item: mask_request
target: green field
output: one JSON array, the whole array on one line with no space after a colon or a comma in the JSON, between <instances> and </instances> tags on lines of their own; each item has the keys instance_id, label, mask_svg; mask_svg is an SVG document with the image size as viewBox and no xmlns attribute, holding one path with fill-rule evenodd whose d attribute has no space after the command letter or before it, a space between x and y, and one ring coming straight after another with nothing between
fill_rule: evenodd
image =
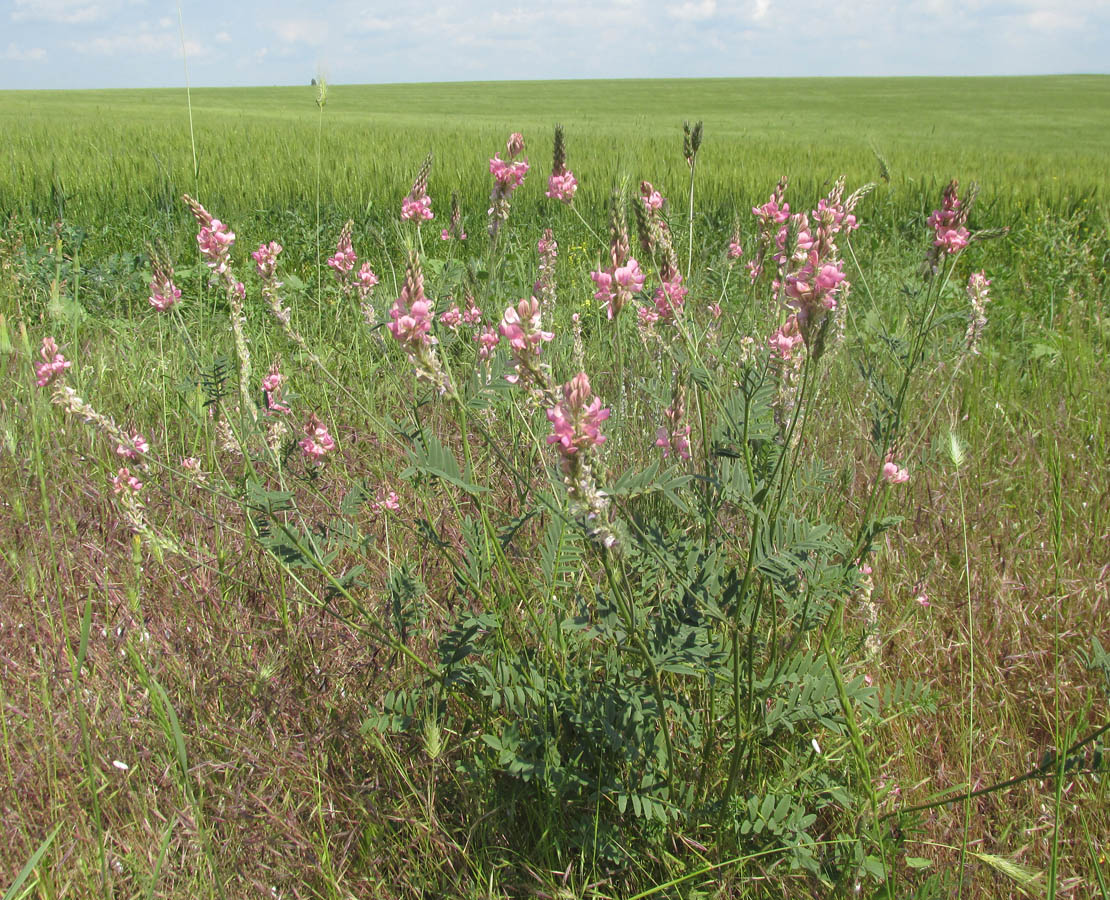
<instances>
[{"instance_id":1,"label":"green field","mask_svg":"<svg viewBox=\"0 0 1110 900\"><path fill-rule=\"evenodd\" d=\"M919 198L955 177L982 183L987 207L999 220L1035 202L1058 210L1088 196L1105 196L1108 179L1104 148L1110 143L1110 76L1018 78L734 80L485 83L331 87L323 116L321 194L324 205L340 217L370 211L378 222L391 216L426 151L439 158L430 180L433 199L457 189L474 202L487 192L485 162L511 129L525 133L534 165L546 166L552 122L561 122L567 130L570 160L590 204L604 199L613 176L649 177L672 191L684 182L684 165L675 136L682 120L705 120L707 130L699 197L705 211L719 213L768 190L786 171L809 190L842 173L854 184L877 178L876 150L886 158L894 184ZM64 196L67 218L107 228L106 217L146 217L154 210L179 212L174 200L185 190L195 190L185 92L167 89L76 92L0 92L0 122L5 138L0 173L0 210L50 216ZM259 210L303 209L315 198L316 140L320 121L313 87L193 90L192 99L201 195L239 221Z\"/></svg>"},{"instance_id":2,"label":"green field","mask_svg":"<svg viewBox=\"0 0 1110 900\"><path fill-rule=\"evenodd\" d=\"M1028 78L699 80L331 86L321 109L315 88L214 89L182 90L0 92L0 793L0 891L11 897L628 898L1109 898L1110 736L1110 362L1110 76ZM775 262L753 283L745 270L762 240L753 212L786 174L791 212L811 212L843 174L847 192L875 183L854 209L861 226L818 251L851 282L832 308L812 306L790 360L768 350L795 311L771 284ZM477 356L478 327L434 324L435 345L400 344L386 327L415 252L437 315L472 298L489 326L538 286L537 241L551 227L560 247L535 371L503 339L488 366ZM611 261L610 222L624 218L647 286L610 322L590 276ZM966 249L922 268L936 233L926 221L950 179L980 184ZM495 242L487 236L491 156L521 130L532 167ZM230 262L246 293L209 280L184 192L236 231ZM582 370L605 409L604 442L566 453L558 417L586 416L563 385ZM581 184L572 209L544 197L555 122L565 129L568 164ZM367 299L326 265L348 220L355 251L381 281ZM433 220L421 229L398 220L401 204L429 151ZM673 261L689 289L684 308L652 324L655 291ZM155 255L172 264L183 299L166 313L148 303ZM52 336L72 365L52 387L35 385L40 342ZM992 284L976 353L966 284L981 269ZM271 239L282 243L277 288L257 277L248 252ZM668 198L653 226L636 232L641 178ZM785 283L806 273L794 222L783 234ZM260 379L274 367L291 414L253 415L272 401ZM457 191L468 241L439 241ZM695 168L683 156L683 121L705 123ZM686 423L692 458L660 457L658 429L673 443ZM336 440L317 460L299 443L319 422ZM116 444L140 431L150 452L124 460ZM285 326L269 310L269 290L291 311ZM144 485L133 497L118 472L124 464Z\"/></svg>"}]
</instances>

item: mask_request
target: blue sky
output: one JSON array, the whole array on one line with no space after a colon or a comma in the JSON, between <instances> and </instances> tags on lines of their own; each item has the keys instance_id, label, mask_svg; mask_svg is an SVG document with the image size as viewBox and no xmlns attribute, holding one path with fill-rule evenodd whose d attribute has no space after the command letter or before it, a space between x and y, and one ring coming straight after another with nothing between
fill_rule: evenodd
<instances>
[{"instance_id":1,"label":"blue sky","mask_svg":"<svg viewBox=\"0 0 1110 900\"><path fill-rule=\"evenodd\" d=\"M502 3L345 0L307 4L273 0L181 0L190 81L195 86L305 84L319 71L335 83L357 83L607 77L878 75L972 75L1110 72L1110 0L635 0ZM177 4L150 0L1 0L0 5L0 89L180 86L184 80Z\"/></svg>"}]
</instances>

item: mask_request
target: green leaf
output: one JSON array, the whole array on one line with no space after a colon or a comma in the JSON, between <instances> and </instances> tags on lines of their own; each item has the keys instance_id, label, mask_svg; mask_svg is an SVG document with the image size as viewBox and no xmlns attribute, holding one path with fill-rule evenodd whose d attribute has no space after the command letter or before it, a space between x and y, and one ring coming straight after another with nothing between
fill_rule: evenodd
<instances>
[{"instance_id":1,"label":"green leaf","mask_svg":"<svg viewBox=\"0 0 1110 900\"><path fill-rule=\"evenodd\" d=\"M409 451L411 466L401 473L401 477L409 479L417 472L422 472L452 484L469 494L474 495L488 491L487 487L472 484L464 480L456 458L446 449L435 435L429 433L422 436Z\"/></svg>"}]
</instances>

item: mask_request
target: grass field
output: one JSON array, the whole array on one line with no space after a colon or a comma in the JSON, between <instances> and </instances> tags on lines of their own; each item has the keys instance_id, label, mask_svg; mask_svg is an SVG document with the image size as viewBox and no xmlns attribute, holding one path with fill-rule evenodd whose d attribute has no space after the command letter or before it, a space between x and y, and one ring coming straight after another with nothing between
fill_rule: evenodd
<instances>
[{"instance_id":1,"label":"grass field","mask_svg":"<svg viewBox=\"0 0 1110 900\"><path fill-rule=\"evenodd\" d=\"M918 897L1109 897L1110 656L1110 412L1107 167L1110 77L648 81L332 86L321 110L313 87L192 91L193 146L184 91L0 92L0 498L0 829L0 887L14 897ZM848 190L876 181L826 257L852 282L790 360L767 350L793 308L775 298L773 261L754 285L744 269L761 244L753 212L786 174L791 212L812 211L843 173ZM535 243L550 226L559 245L539 367L531 371L505 339L485 369L470 326L433 325L438 345L402 344L384 327L416 250L437 315L472 296L490 326L542 279ZM631 247L648 280L611 322L590 273L610 264L610 192L622 183ZM935 231L926 221L951 177L982 185L966 227L982 237L921 274ZM237 232L231 261L247 292L241 311L231 283L209 284L184 192ZM521 130L532 167L495 242L487 236L491 156ZM563 383L582 370L609 411L602 444L566 454L552 410L579 417ZM348 219L355 250L381 281L363 302L326 264ZM568 164L581 184L572 209L544 197L555 122L565 127ZM668 239L689 290L681 316L645 321L666 271ZM433 220L419 232L397 214L428 151ZM992 282L979 354L968 352L968 276L982 269ZM151 309L152 248L169 256L183 299L166 313ZM669 200L642 246L632 211L646 178ZM50 335L73 366L45 389L31 367ZM249 250L279 240L278 288L254 275ZM310 413L335 437L317 461L298 442ZM688 424L691 458L659 458L657 428L673 443ZM693 174L683 152L683 120L706 127ZM457 191L468 241L440 241ZM150 451L121 459L117 430L146 437ZM111 481L123 463L144 482L138 495ZM292 309L288 327L267 311L271 289ZM285 377L275 396L259 387L271 365ZM67 384L101 416L64 403ZM906 467L909 481L883 478L883 462ZM293 412L253 417L276 397Z\"/></svg>"}]
</instances>

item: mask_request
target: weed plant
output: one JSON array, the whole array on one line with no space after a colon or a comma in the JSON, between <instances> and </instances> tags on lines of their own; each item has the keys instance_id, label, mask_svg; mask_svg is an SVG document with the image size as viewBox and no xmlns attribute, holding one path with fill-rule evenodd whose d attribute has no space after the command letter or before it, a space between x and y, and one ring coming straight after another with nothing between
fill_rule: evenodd
<instances>
[{"instance_id":1,"label":"weed plant","mask_svg":"<svg viewBox=\"0 0 1110 900\"><path fill-rule=\"evenodd\" d=\"M1006 367L986 339L998 321L1030 351L1018 363L1023 379L1047 379L1062 364L1077 402L1060 438L1105 453L1104 402L1078 391L1086 363L1075 355L1106 345L1102 279L1085 207L1039 231L1046 246L1008 249L1012 283L1052 258L1060 294L1049 311L1012 304L996 318L990 252L1006 232L977 222L976 194L951 182L926 223L924 205L902 226L917 247L876 235L869 211L886 211L882 185L792 192L785 178L748 216L698 214L699 180L710 166L700 122L686 126L686 179L674 207L649 183L610 182L603 190L575 167L575 144L557 138L546 198L519 133L489 160L487 216L463 217L474 188L460 190L450 214L437 193L434 158L407 161L416 178L388 226L354 221L332 232L333 254L287 270L275 233L246 258L242 239L191 196L186 205L197 223L197 255L155 246L81 265L82 234L61 221L38 247L10 227L3 256L13 301L0 334L14 373L6 442L34 489L13 494L13 519L42 527L42 544L12 543L4 557L30 599L58 589L57 610L43 617L44 643L61 649L67 691L56 692L54 668L40 667L36 703L46 731L18 743L5 685L5 769L27 840L12 892L237 894L266 883L291 895L479 895L540 890L551 896L968 896L1103 886L1106 864L1096 836L1069 849L1064 817L1105 826L1105 699L1109 671L1099 595L1084 599L1094 634L1081 660L1090 676L1058 685L1045 755L1029 764L975 778L977 750L1002 726L980 711L991 702L978 633L971 529L972 442L945 438L951 484L933 486L937 433L959 432L996 395L1006 417L1035 415L997 392L976 391L984 369ZM908 797L915 768L928 760L896 760L896 737L946 719L950 687L920 673L913 635L939 598L923 572L953 567L967 625L962 737L938 763L963 770ZM66 782L85 798L90 842L66 870L43 862L58 852L58 831L28 821L33 811L64 803L23 795L20 760L40 740L48 767L62 744L55 721L76 722L78 771L35 780L56 791ZM1021 863L1004 847L976 843L972 817L1008 792L1041 780L1054 795L1045 865ZM262 778L255 795L228 801L242 734L273 716L291 771ZM926 504L955 503L956 549L918 546L919 559L895 568L908 494L925 481L915 528ZM1063 466L1057 451L1051 504L1055 595L1065 594L1066 516L1106 536L1105 477L1087 476L1102 492L1066 511ZM151 349L110 359L83 350L100 339L90 280L128 291L107 321L119 346L145 342ZM292 864L267 856L248 879L236 878L256 829L280 830L283 807ZM73 549L91 527L122 549L123 575L95 575ZM128 775L148 843L119 838L128 825L113 774ZM90 666L119 673L118 698L80 687ZM117 756L107 769L93 743L108 745L99 713L110 705L115 714ZM1079 667L1063 658L1068 617L1058 606L1051 652L1053 670ZM151 569L195 599L173 605L151 596ZM244 680L189 670L190 659L220 659ZM235 630L261 619L272 637L239 640ZM96 620L116 641L89 658ZM96 496L94 513L66 501L71 490ZM200 721L225 723L202 741L189 733ZM219 641L226 650L198 647L187 634Z\"/></svg>"}]
</instances>

